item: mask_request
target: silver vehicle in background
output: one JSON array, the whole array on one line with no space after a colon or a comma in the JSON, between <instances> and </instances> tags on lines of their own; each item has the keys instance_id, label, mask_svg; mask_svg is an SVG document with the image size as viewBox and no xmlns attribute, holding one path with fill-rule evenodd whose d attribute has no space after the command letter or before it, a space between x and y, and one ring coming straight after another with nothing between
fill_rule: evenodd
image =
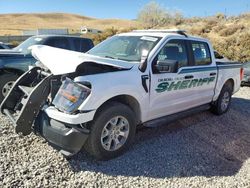
<instances>
[{"instance_id":1,"label":"silver vehicle in background","mask_svg":"<svg viewBox=\"0 0 250 188\"><path fill-rule=\"evenodd\" d=\"M250 86L250 62L246 62L248 63L244 63L243 66L244 71L244 75L243 79L241 83L241 86Z\"/></svg>"},{"instance_id":2,"label":"silver vehicle in background","mask_svg":"<svg viewBox=\"0 0 250 188\"><path fill-rule=\"evenodd\" d=\"M2 42L0 42L0 50L5 49L10 49L10 47Z\"/></svg>"}]
</instances>

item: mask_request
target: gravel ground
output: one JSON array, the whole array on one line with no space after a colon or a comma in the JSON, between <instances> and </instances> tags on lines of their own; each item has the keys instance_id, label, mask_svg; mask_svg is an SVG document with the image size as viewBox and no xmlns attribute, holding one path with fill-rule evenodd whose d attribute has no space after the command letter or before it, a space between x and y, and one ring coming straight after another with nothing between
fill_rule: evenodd
<instances>
[{"instance_id":1,"label":"gravel ground","mask_svg":"<svg viewBox=\"0 0 250 188\"><path fill-rule=\"evenodd\" d=\"M195 115L175 122L168 125L155 128L144 128L137 133L137 138L132 148L122 156L114 160L103 162L96 161L90 157L83 151L70 160L65 159L42 139L32 134L27 137L22 137L15 134L8 120L4 117L0 116L1 125L0 128L0 187L81 187L85 186L92 187L250 187L250 88L243 88L234 96L230 112L220 117L207 112L200 113ZM166 122L157 122L157 124L166 124Z\"/></svg>"}]
</instances>

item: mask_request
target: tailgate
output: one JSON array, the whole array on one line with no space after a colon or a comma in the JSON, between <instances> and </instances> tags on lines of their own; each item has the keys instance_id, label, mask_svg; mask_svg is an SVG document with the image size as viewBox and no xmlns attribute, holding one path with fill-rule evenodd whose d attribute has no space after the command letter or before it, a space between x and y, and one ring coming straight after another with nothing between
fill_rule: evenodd
<instances>
[{"instance_id":1,"label":"tailgate","mask_svg":"<svg viewBox=\"0 0 250 188\"><path fill-rule=\"evenodd\" d=\"M32 131L32 126L34 121L38 115L42 107L46 103L50 90L50 82L53 75L42 71L40 67L34 67L21 76L15 83L13 87L9 93L3 101L0 107L1 113L9 117L13 124L17 133L21 133L24 135L29 135Z\"/></svg>"}]
</instances>

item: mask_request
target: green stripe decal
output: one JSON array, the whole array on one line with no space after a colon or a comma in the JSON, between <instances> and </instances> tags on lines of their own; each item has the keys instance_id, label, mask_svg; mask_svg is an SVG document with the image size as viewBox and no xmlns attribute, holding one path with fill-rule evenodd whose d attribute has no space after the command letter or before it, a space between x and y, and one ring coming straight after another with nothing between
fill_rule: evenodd
<instances>
[{"instance_id":1,"label":"green stripe decal","mask_svg":"<svg viewBox=\"0 0 250 188\"><path fill-rule=\"evenodd\" d=\"M217 70L217 67L198 67L196 68L183 69L178 73L181 74L190 73L197 72L212 71Z\"/></svg>"},{"instance_id":2,"label":"green stripe decal","mask_svg":"<svg viewBox=\"0 0 250 188\"><path fill-rule=\"evenodd\" d=\"M241 68L242 66L243 65L235 64L233 65L220 65L212 67L204 67L188 68L183 69L178 73L181 74L189 73L200 72L209 71L213 71L217 70L217 66L219 70L220 69L228 69Z\"/></svg>"},{"instance_id":3,"label":"green stripe decal","mask_svg":"<svg viewBox=\"0 0 250 188\"><path fill-rule=\"evenodd\" d=\"M235 65L227 65L229 66L225 65L219 65L218 68L221 69L227 69L240 68L243 66L241 65L237 65L239 64Z\"/></svg>"}]
</instances>

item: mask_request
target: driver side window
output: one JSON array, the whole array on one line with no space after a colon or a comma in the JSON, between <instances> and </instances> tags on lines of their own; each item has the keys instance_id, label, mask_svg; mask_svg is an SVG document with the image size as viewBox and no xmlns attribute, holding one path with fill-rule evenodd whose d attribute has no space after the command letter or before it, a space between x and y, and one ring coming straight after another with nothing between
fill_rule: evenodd
<instances>
[{"instance_id":1,"label":"driver side window","mask_svg":"<svg viewBox=\"0 0 250 188\"><path fill-rule=\"evenodd\" d=\"M184 41L182 40L170 40L161 50L158 54L156 58L156 63L161 62L159 61L172 60L178 61L178 68L186 66L188 66L188 62L187 49Z\"/></svg>"}]
</instances>

